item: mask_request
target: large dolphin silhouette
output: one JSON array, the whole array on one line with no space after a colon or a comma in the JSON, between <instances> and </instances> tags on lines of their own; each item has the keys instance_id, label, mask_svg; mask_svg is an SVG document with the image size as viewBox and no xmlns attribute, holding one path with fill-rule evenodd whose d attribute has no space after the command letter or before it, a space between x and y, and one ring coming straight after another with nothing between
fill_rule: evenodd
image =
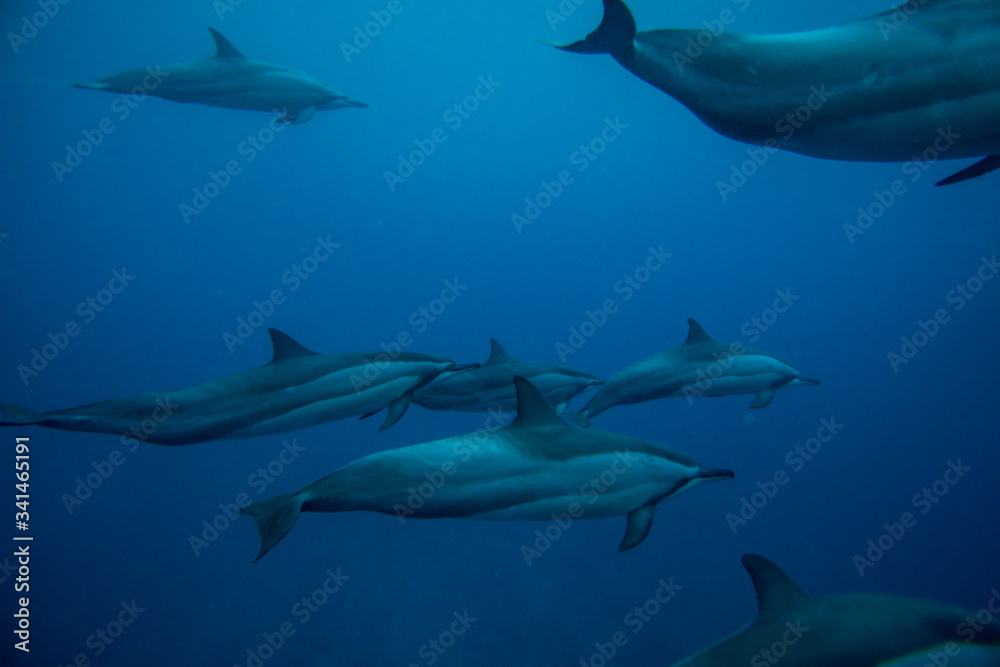
<instances>
[{"instance_id":1,"label":"large dolphin silhouette","mask_svg":"<svg viewBox=\"0 0 1000 667\"><path fill-rule=\"evenodd\" d=\"M730 667L734 665L780 665L784 667L867 667L897 665L944 665L952 667L976 665L996 665L1000 659L1000 621L992 616L984 622L976 615L956 606L918 598L878 594L843 594L812 600L774 563L760 555L748 554L741 559L757 592L758 614L750 624L718 643L677 663L673 667ZM999 604L1000 594L993 591Z\"/></svg>"},{"instance_id":2,"label":"large dolphin silhouette","mask_svg":"<svg viewBox=\"0 0 1000 667\"><path fill-rule=\"evenodd\" d=\"M688 319L689 331L685 343L630 365L610 378L577 414L567 415L581 426L588 426L590 418L614 406L637 403L659 398L707 396L712 397L753 393L757 396L750 406L755 409L769 406L777 389L800 384L819 385L818 381L802 377L797 370L771 354L735 343L727 345L712 339L696 320Z\"/></svg>"},{"instance_id":3,"label":"large dolphin silhouette","mask_svg":"<svg viewBox=\"0 0 1000 667\"><path fill-rule=\"evenodd\" d=\"M372 511L407 518L461 518L491 520L551 520L555 515L597 519L627 514L627 530L618 550L623 551L639 545L649 533L657 503L702 482L733 477L732 471L706 469L686 455L638 439L609 432L572 428L556 415L540 392L522 377L514 378L518 403L517 418L509 425L493 432L444 439L381 452L364 457L295 492L252 504L240 511L254 518L262 542L256 559L260 559L290 531L301 512ZM416 491L429 483L432 492Z\"/></svg>"},{"instance_id":4,"label":"large dolphin silhouette","mask_svg":"<svg viewBox=\"0 0 1000 667\"><path fill-rule=\"evenodd\" d=\"M188 62L129 70L103 78L92 84L73 84L78 87L125 94L138 92L169 100L229 108L284 113L279 121L299 124L308 121L317 110L329 110L347 107L368 107L366 103L351 100L338 89L312 76L290 69L248 59L215 29L209 28L217 47L216 56Z\"/></svg>"},{"instance_id":5,"label":"large dolphin silhouette","mask_svg":"<svg viewBox=\"0 0 1000 667\"><path fill-rule=\"evenodd\" d=\"M588 389L602 383L598 378L588 373L561 366L534 362L519 362L513 359L496 339L491 338L491 354L487 362L477 369L453 374L445 374L415 393L412 402L427 409L478 412L491 410L510 411L516 408L517 400L513 377L520 376L528 379L541 393L558 414L562 413L570 399Z\"/></svg>"},{"instance_id":6,"label":"large dolphin silhouette","mask_svg":"<svg viewBox=\"0 0 1000 667\"><path fill-rule=\"evenodd\" d=\"M715 131L734 140L835 160L920 163L928 161L924 151L933 151L934 158L986 157L974 165L938 183L946 186L1000 168L1000 4L994 0L923 0L907 3L908 11L894 10L838 26L793 34L755 35L726 30L721 19L714 28L638 31L631 12L622 0L604 0L604 17L599 27L584 40L557 47L575 53L608 53L632 73L677 99Z\"/></svg>"},{"instance_id":7,"label":"large dolphin silhouette","mask_svg":"<svg viewBox=\"0 0 1000 667\"><path fill-rule=\"evenodd\" d=\"M442 356L400 352L391 357L381 352L321 355L307 349L277 329L268 329L273 345L273 361L258 368L180 389L134 395L65 410L37 413L13 405L0 405L0 426L38 425L56 429L117 434L157 445L184 445L219 439L239 439L279 433L355 416L368 416L388 407L381 431L391 426L404 414L416 390L445 371L475 367L479 364L460 366Z\"/></svg>"}]
</instances>

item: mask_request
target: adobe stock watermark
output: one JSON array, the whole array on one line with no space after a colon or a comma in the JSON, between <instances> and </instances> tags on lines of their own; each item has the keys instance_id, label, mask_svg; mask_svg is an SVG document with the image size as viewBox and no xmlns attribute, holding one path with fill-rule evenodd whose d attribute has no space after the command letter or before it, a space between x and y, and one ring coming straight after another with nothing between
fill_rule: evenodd
<instances>
[{"instance_id":1,"label":"adobe stock watermark","mask_svg":"<svg viewBox=\"0 0 1000 667\"><path fill-rule=\"evenodd\" d=\"M412 312L406 320L413 330L402 329L388 342L383 341L379 346L382 351L376 354L374 358L365 360L364 369L359 373L352 373L350 380L355 393L369 388L390 366L415 340L414 336L424 332L467 290L468 286L460 282L457 277L444 280L440 295Z\"/></svg>"},{"instance_id":2,"label":"adobe stock watermark","mask_svg":"<svg viewBox=\"0 0 1000 667\"><path fill-rule=\"evenodd\" d=\"M492 409L487 411L487 416L483 425L471 433L463 435L453 444L451 457L442 462L439 467L432 466L424 472L425 481L408 488L408 496L405 505L397 502L392 507L401 524L405 524L406 519L417 515L422 507L438 492L457 471L461 464L468 461L489 439L490 434L510 423L515 414Z\"/></svg>"},{"instance_id":3,"label":"adobe stock watermark","mask_svg":"<svg viewBox=\"0 0 1000 667\"><path fill-rule=\"evenodd\" d=\"M222 340L231 355L237 347L246 342L275 312L277 307L285 303L289 294L296 292L342 244L331 241L331 234L324 237L317 235L314 249L283 272L280 278L281 284L289 286L287 295L282 288L273 288L263 300L252 300L252 308L247 315L236 317L234 331L223 331Z\"/></svg>"},{"instance_id":4,"label":"adobe stock watermark","mask_svg":"<svg viewBox=\"0 0 1000 667\"><path fill-rule=\"evenodd\" d=\"M342 40L338 46L347 63L351 63L352 59L373 43L371 42L381 35L383 30L391 24L395 17L402 13L406 6L400 0L389 0L384 8L370 10L371 20L366 22L362 25L356 25L353 30L353 38L350 43Z\"/></svg>"},{"instance_id":5,"label":"adobe stock watermark","mask_svg":"<svg viewBox=\"0 0 1000 667\"><path fill-rule=\"evenodd\" d=\"M71 0L38 0L37 4L39 11L35 12L29 16L25 15L21 17L20 28L17 32L9 31L6 36L14 53L18 54L22 46L26 45L48 25L50 20L56 17L64 6L68 5Z\"/></svg>"},{"instance_id":6,"label":"adobe stock watermark","mask_svg":"<svg viewBox=\"0 0 1000 667\"><path fill-rule=\"evenodd\" d=\"M631 630L632 638L640 632L660 613L664 606L673 600L679 591L683 589L682 585L674 583L672 576L667 580L660 578L657 582L658 587L652 595L641 604L637 605L623 616L622 625ZM596 651L586 658L579 658L579 667L605 667L618 653L621 649L628 645L631 637L623 630L613 632L608 642L595 642L594 647Z\"/></svg>"},{"instance_id":7,"label":"adobe stock watermark","mask_svg":"<svg viewBox=\"0 0 1000 667\"><path fill-rule=\"evenodd\" d=\"M68 346L71 340L81 334L84 326L93 322L135 278L126 268L111 270L111 277L106 286L79 303L75 311L80 320L70 319L58 330L47 334L48 341L39 348L32 348L30 360L26 363L19 364L16 369L24 385L28 386L31 380L39 376Z\"/></svg>"},{"instance_id":8,"label":"adobe stock watermark","mask_svg":"<svg viewBox=\"0 0 1000 667\"><path fill-rule=\"evenodd\" d=\"M789 650L796 645L810 628L803 625L801 619L797 619L793 624L790 620L785 622L785 629L780 638L776 640L769 646L756 653L750 660L750 667L768 667L778 664L787 654Z\"/></svg>"},{"instance_id":9,"label":"adobe stock watermark","mask_svg":"<svg viewBox=\"0 0 1000 667\"><path fill-rule=\"evenodd\" d=\"M735 362L736 358L746 353L747 349L743 343L736 341L730 343L728 353L712 353L715 360L705 368L699 368L695 382L684 385L683 393L689 405L693 405L694 398L706 395L717 380L725 375ZM776 297L770 307L763 310L759 316L755 316L744 322L740 329L741 333L749 338L751 344L759 340L760 336L778 321L780 315L785 314L801 297L792 293L789 286L784 289L775 289Z\"/></svg>"},{"instance_id":10,"label":"adobe stock watermark","mask_svg":"<svg viewBox=\"0 0 1000 667\"><path fill-rule=\"evenodd\" d=\"M902 513L896 521L883 523L883 531L878 537L868 540L865 551L854 556L852 561L861 577L878 562L904 537L908 530L916 526L919 516L908 511ZM949 460L941 477L922 489L911 498L911 504L922 516L931 511L934 507L972 468L962 464L961 459L953 461Z\"/></svg>"},{"instance_id":11,"label":"adobe stock watermark","mask_svg":"<svg viewBox=\"0 0 1000 667\"><path fill-rule=\"evenodd\" d=\"M97 658L105 654L109 649L124 633L127 628L133 625L141 613L145 611L145 607L138 607L137 600L133 599L129 602L122 601L120 605L121 609L106 625L95 630L85 641L85 646L91 651L78 653L67 665L67 667L85 667L91 663L91 657ZM59 667L63 667L60 663Z\"/></svg>"},{"instance_id":12,"label":"adobe stock watermark","mask_svg":"<svg viewBox=\"0 0 1000 667\"><path fill-rule=\"evenodd\" d=\"M758 515L777 494L779 489L787 485L791 479L790 473L783 468L779 468L768 478L762 481L758 480L756 486L758 490L747 496L741 497L736 511L727 513L724 518L734 535ZM799 472L822 451L824 445L830 443L845 425L836 422L835 416L820 419L820 425L814 436L809 438L803 443L787 451L783 459L792 474Z\"/></svg>"},{"instance_id":13,"label":"adobe stock watermark","mask_svg":"<svg viewBox=\"0 0 1000 667\"><path fill-rule=\"evenodd\" d=\"M243 0L213 0L212 6L215 11L220 22L224 22L226 15L233 12L239 6L243 3Z\"/></svg>"},{"instance_id":14,"label":"adobe stock watermark","mask_svg":"<svg viewBox=\"0 0 1000 667\"><path fill-rule=\"evenodd\" d=\"M904 163L900 169L906 180L894 179L885 190L876 190L872 192L873 200L865 206L858 206L855 223L844 223L842 227L849 242L853 244L857 238L873 227L900 198L908 192L908 185L917 182L962 136L952 130L952 125L945 128L937 128L937 136L921 154L912 156L911 160Z\"/></svg>"},{"instance_id":15,"label":"adobe stock watermark","mask_svg":"<svg viewBox=\"0 0 1000 667\"><path fill-rule=\"evenodd\" d=\"M887 360L894 373L899 373L901 367L909 363L940 331L942 327L951 321L951 314L947 308L938 308L928 320L918 320L912 334L900 338L901 344L898 350L887 352ZM990 258L982 256L978 269L968 278L947 292L944 301L952 306L952 312L959 312L984 288L985 284L993 279L1000 270L1000 266L994 253Z\"/></svg>"},{"instance_id":16,"label":"adobe stock watermark","mask_svg":"<svg viewBox=\"0 0 1000 667\"><path fill-rule=\"evenodd\" d=\"M254 502L249 493L241 492L236 495L233 502L223 502L218 505L220 512L211 518L202 521L200 534L189 534L188 542L195 556L199 555L221 536L239 516L239 511ZM287 439L282 442L282 447L274 458L247 477L246 484L259 496L290 466L297 461L306 448L297 444L297 439L293 438L290 443Z\"/></svg>"},{"instance_id":17,"label":"adobe stock watermark","mask_svg":"<svg viewBox=\"0 0 1000 667\"><path fill-rule=\"evenodd\" d=\"M717 180L715 185L723 202L728 202L729 197L743 187L767 162L770 156L780 150L782 141L791 140L799 129L803 128L834 94L823 85L811 86L809 95L804 102L795 109L776 121L774 127L775 135L761 142L761 147L749 148L745 151L749 158L738 165L734 163L730 167L730 175L726 181Z\"/></svg>"},{"instance_id":18,"label":"adobe stock watermark","mask_svg":"<svg viewBox=\"0 0 1000 667\"><path fill-rule=\"evenodd\" d=\"M522 234L525 227L531 225L541 216L542 212L551 206L575 180L573 172L568 169L563 169L557 173L552 181L540 181L540 189L535 195L524 198L525 206L521 213L515 212L510 215L511 222L518 234ZM629 126L620 121L620 117L616 116L614 120L605 117L605 124L599 134L585 144L582 144L570 154L568 161L575 169L576 173L583 173L605 152L610 144L614 143Z\"/></svg>"},{"instance_id":19,"label":"adobe stock watermark","mask_svg":"<svg viewBox=\"0 0 1000 667\"><path fill-rule=\"evenodd\" d=\"M438 146L447 141L449 135L442 127L432 129L427 138L415 138L413 142L416 148L404 156L401 152L397 157L398 162L395 171L386 170L383 175L390 192L395 192L398 186L403 183L415 173L416 169L423 165L430 156L434 154ZM442 114L442 120L447 123L452 132L457 131L503 83L493 80L493 73L486 76L479 76L473 93L448 107Z\"/></svg>"},{"instance_id":20,"label":"adobe stock watermark","mask_svg":"<svg viewBox=\"0 0 1000 667\"><path fill-rule=\"evenodd\" d=\"M429 667L437 662L448 650L454 646L458 638L464 635L479 618L470 616L468 608L460 613L456 611L452 613L453 618L447 628L438 634L435 638L431 638L418 649L417 655L424 660L423 664ZM408 667L420 667L421 663L411 662Z\"/></svg>"},{"instance_id":21,"label":"adobe stock watermark","mask_svg":"<svg viewBox=\"0 0 1000 667\"><path fill-rule=\"evenodd\" d=\"M266 631L261 634L262 641L259 645L248 647L245 652L246 657L242 664L245 667L261 667L275 656L290 638L294 636L298 628L310 621L315 614L320 611L351 577L341 572L341 566L334 571L331 567L323 573L326 575L322 583L308 595L304 596L291 607L289 615L299 621L298 627L290 620L283 621L271 632ZM240 663L234 663L234 667L240 667ZM285 664L282 660L275 664Z\"/></svg>"},{"instance_id":22,"label":"adobe stock watermark","mask_svg":"<svg viewBox=\"0 0 1000 667\"><path fill-rule=\"evenodd\" d=\"M57 182L62 183L66 175L70 174L83 163L84 158L92 154L97 147L102 144L106 136L112 133L117 127L114 119L109 116L100 120L94 128L80 130L84 138L73 145L65 145L65 155L62 162L52 160L51 167ZM146 74L143 78L141 84L134 87L130 92L118 95L110 104L109 111L121 122L127 119L133 110L154 91L169 73L161 70L159 65L145 67Z\"/></svg>"},{"instance_id":23,"label":"adobe stock watermark","mask_svg":"<svg viewBox=\"0 0 1000 667\"><path fill-rule=\"evenodd\" d=\"M899 31L920 8L926 4L929 0L908 0L902 4L895 7L887 17L880 18L877 24L884 41L888 41L892 35Z\"/></svg>"},{"instance_id":24,"label":"adobe stock watermark","mask_svg":"<svg viewBox=\"0 0 1000 667\"><path fill-rule=\"evenodd\" d=\"M567 505L565 512L551 514L552 521L544 529L535 529L534 534L535 540L530 544L521 544L520 552L527 566L531 567L534 561L548 551L572 526L575 520L583 519L587 509L581 502L573 501ZM592 506L601 496L614 486L620 476L630 469L639 457L626 450L615 452L615 458L610 466L580 486L576 495L586 497L586 506Z\"/></svg>"},{"instance_id":25,"label":"adobe stock watermark","mask_svg":"<svg viewBox=\"0 0 1000 667\"><path fill-rule=\"evenodd\" d=\"M63 493L60 498L69 516L95 493L127 460L122 450L114 449L101 461L92 460L91 465L94 471L75 479L76 484L72 493ZM132 425L129 430L121 434L120 442L129 454L134 453L142 442L146 442L159 428L165 422L181 407L177 404L173 403L168 394L167 398L156 398L148 417Z\"/></svg>"},{"instance_id":26,"label":"adobe stock watermark","mask_svg":"<svg viewBox=\"0 0 1000 667\"><path fill-rule=\"evenodd\" d=\"M579 325L570 326L568 330L569 335L565 342L559 340L554 346L561 363L565 363L567 358L583 348L607 322L609 317L619 312L619 304L615 298L606 298L596 310L585 310L583 319ZM627 302L648 283L654 273L658 272L673 254L665 252L662 244L657 248L650 245L646 259L630 272L624 274L622 278L613 284L613 293L621 295L621 302Z\"/></svg>"},{"instance_id":27,"label":"adobe stock watermark","mask_svg":"<svg viewBox=\"0 0 1000 667\"><path fill-rule=\"evenodd\" d=\"M544 12L544 16L548 22L551 30L555 31L560 24L565 22L568 18L574 14L579 6L585 4L586 0L563 0L553 9L549 9Z\"/></svg>"},{"instance_id":28,"label":"adobe stock watermark","mask_svg":"<svg viewBox=\"0 0 1000 667\"><path fill-rule=\"evenodd\" d=\"M242 160L229 159L219 171L210 170L203 185L192 188L192 197L190 203L182 201L178 205L178 211L185 224L189 224L192 218L199 215L232 183L233 179L242 173L244 166L252 162L275 140L276 136L286 128L287 124L282 120L287 114L287 109L283 110L273 109L270 121L262 128L239 143L235 150Z\"/></svg>"}]
</instances>

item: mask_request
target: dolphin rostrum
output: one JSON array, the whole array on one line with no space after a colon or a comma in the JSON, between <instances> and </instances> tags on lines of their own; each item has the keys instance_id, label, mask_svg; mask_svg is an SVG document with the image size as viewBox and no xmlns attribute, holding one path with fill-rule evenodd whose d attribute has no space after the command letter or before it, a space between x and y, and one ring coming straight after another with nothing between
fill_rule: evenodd
<instances>
[{"instance_id":1,"label":"dolphin rostrum","mask_svg":"<svg viewBox=\"0 0 1000 667\"><path fill-rule=\"evenodd\" d=\"M729 667L733 665L800 667L828 667L897 665L899 659L918 658L912 665L996 665L1000 659L1000 621L992 616L986 620L957 606L919 598L879 594L843 594L812 600L776 564L759 555L745 554L742 561L755 587L758 603L757 616L751 623L727 638L677 663L673 667ZM989 662L982 662L987 653L993 658ZM1000 593L993 591L999 603Z\"/></svg>"},{"instance_id":2,"label":"dolphin rostrum","mask_svg":"<svg viewBox=\"0 0 1000 667\"><path fill-rule=\"evenodd\" d=\"M496 339L491 338L491 353L487 362L476 370L444 374L434 382L417 391L412 402L427 409L475 412L484 412L489 410L510 411L516 409L517 401L513 378L519 376L528 379L541 393L558 414L562 414L571 398L594 386L601 384L600 380L591 374L561 366L535 362L518 362L511 357Z\"/></svg>"},{"instance_id":3,"label":"dolphin rostrum","mask_svg":"<svg viewBox=\"0 0 1000 667\"><path fill-rule=\"evenodd\" d=\"M216 56L188 62L129 70L103 78L92 84L73 84L79 87L124 94L146 94L178 102L188 102L227 108L284 113L278 121L299 124L308 121L317 110L329 110L347 107L368 107L366 103L353 101L335 87L309 75L288 68L250 60L237 50L226 38L213 28L209 28L217 48Z\"/></svg>"},{"instance_id":4,"label":"dolphin rostrum","mask_svg":"<svg viewBox=\"0 0 1000 667\"><path fill-rule=\"evenodd\" d=\"M667 29L637 32L633 14L622 0L604 0L604 20L585 40L557 47L574 53L607 53L637 76L677 99L716 132L737 141L839 161L907 162L915 175L938 158L983 158L980 162L938 183L945 186L1000 168L1000 6L995 0L919 0L868 18L810 32L769 35L745 34L725 29L736 17L731 9L701 30Z\"/></svg>"},{"instance_id":5,"label":"dolphin rostrum","mask_svg":"<svg viewBox=\"0 0 1000 667\"><path fill-rule=\"evenodd\" d=\"M252 504L240 511L254 518L262 543L256 561L274 547L293 526L301 512L372 511L404 518L460 518L490 520L550 520L554 517L597 518L627 515L627 530L618 550L628 550L640 544L650 531L657 503L702 482L734 477L732 471L707 469L688 456L642 440L605 431L576 429L557 416L539 391L523 378L516 376L517 416L511 424L494 431L450 438L379 452L357 460L298 491Z\"/></svg>"},{"instance_id":6,"label":"dolphin rostrum","mask_svg":"<svg viewBox=\"0 0 1000 667\"><path fill-rule=\"evenodd\" d=\"M477 367L476 363L460 367L443 356L401 352L391 355L381 352L319 355L276 329L268 329L273 345L273 359L262 367L172 391L145 393L42 414L11 405L0 405L0 426L39 425L57 429L115 434L159 445L183 445L219 439L238 439L281 433L354 416L369 415L388 407L382 431L395 423L405 412L416 390L443 372Z\"/></svg>"},{"instance_id":7,"label":"dolphin rostrum","mask_svg":"<svg viewBox=\"0 0 1000 667\"><path fill-rule=\"evenodd\" d=\"M610 378L595 394L579 413L568 416L582 426L588 426L590 418L614 406L637 403L659 398L707 396L712 397L753 393L757 396L750 406L755 409L766 407L772 402L776 389L799 384L818 385L818 381L800 376L797 370L771 354L735 343L727 345L712 339L696 320L688 319L689 331L685 343L630 365Z\"/></svg>"}]
</instances>

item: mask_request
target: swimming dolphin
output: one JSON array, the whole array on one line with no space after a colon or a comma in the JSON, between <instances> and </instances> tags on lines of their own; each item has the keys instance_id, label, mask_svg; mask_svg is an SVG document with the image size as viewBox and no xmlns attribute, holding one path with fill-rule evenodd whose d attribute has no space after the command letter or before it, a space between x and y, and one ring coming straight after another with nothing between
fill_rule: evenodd
<instances>
[{"instance_id":1,"label":"swimming dolphin","mask_svg":"<svg viewBox=\"0 0 1000 667\"><path fill-rule=\"evenodd\" d=\"M142 93L178 102L189 102L218 107L284 113L278 121L300 124L309 120L317 110L329 110L347 107L368 107L366 103L351 100L336 88L309 75L293 70L248 59L215 29L209 28L216 44L216 56L188 62L129 70L103 78L92 84L73 84L78 87L125 94Z\"/></svg>"},{"instance_id":2,"label":"swimming dolphin","mask_svg":"<svg viewBox=\"0 0 1000 667\"><path fill-rule=\"evenodd\" d=\"M462 518L488 520L548 520L568 514L575 518L603 518L627 514L627 529L618 551L624 551L639 545L650 531L657 503L702 482L734 477L732 471L707 469L688 456L654 444L610 432L572 428L556 415L540 392L525 379L516 376L517 418L501 429L388 450L364 457L297 491L250 505L240 511L253 517L262 541L257 561L276 545L294 525L301 512L373 511L405 518Z\"/></svg>"},{"instance_id":3,"label":"swimming dolphin","mask_svg":"<svg viewBox=\"0 0 1000 667\"><path fill-rule=\"evenodd\" d=\"M705 29L636 31L635 20L623 0L604 0L604 17L598 28L583 40L556 47L575 53L607 53L632 73L677 99L716 132L738 141L834 160L889 162L908 162L918 175L930 153L936 158L987 157L937 184L946 186L1000 168L1000 6L995 0L919 0L910 12L899 8L847 24L806 32L772 35L745 34L725 29L736 18L731 10Z\"/></svg>"},{"instance_id":4,"label":"swimming dolphin","mask_svg":"<svg viewBox=\"0 0 1000 667\"><path fill-rule=\"evenodd\" d=\"M918 598L878 594L842 594L814 600L807 595L774 563L759 555L745 554L742 561L755 587L759 612L751 623L719 643L676 663L673 667L729 667L733 665L765 666L779 663L783 667L858 667L897 664L894 660L921 657L924 662L911 664L950 666L996 664L982 661L994 650L973 647L1000 647L1000 622L995 618L977 624L976 615L956 606ZM1000 593L994 592L1000 603Z\"/></svg>"},{"instance_id":5,"label":"swimming dolphin","mask_svg":"<svg viewBox=\"0 0 1000 667\"><path fill-rule=\"evenodd\" d=\"M276 329L268 329L273 346L273 360L259 368L176 390L133 395L65 410L37 413L13 405L0 405L0 426L38 425L56 429L117 434L157 445L184 445L219 439L240 439L284 432L359 415L368 416L386 407L388 412L380 431L392 426L405 412L416 390L445 371L472 368L478 365L459 366L443 356L400 352L391 356L381 352L319 355Z\"/></svg>"},{"instance_id":6,"label":"swimming dolphin","mask_svg":"<svg viewBox=\"0 0 1000 667\"><path fill-rule=\"evenodd\" d=\"M412 402L430 410L448 410L474 412L484 412L489 410L510 411L516 409L517 401L513 378L519 376L528 379L541 393L558 414L562 414L571 398L594 386L601 384L600 380L591 374L557 365L515 361L496 339L491 338L491 353L487 362L477 369L454 374L448 373L416 392Z\"/></svg>"},{"instance_id":7,"label":"swimming dolphin","mask_svg":"<svg viewBox=\"0 0 1000 667\"><path fill-rule=\"evenodd\" d=\"M582 426L588 426L590 418L614 406L637 403L659 398L707 396L711 397L755 393L756 397L749 407L756 409L769 406L777 389L798 384L819 385L818 381L802 377L797 370L771 354L735 343L728 345L713 340L695 320L688 318L689 330L685 344L657 354L627 367L610 378L577 414L567 416Z\"/></svg>"}]
</instances>

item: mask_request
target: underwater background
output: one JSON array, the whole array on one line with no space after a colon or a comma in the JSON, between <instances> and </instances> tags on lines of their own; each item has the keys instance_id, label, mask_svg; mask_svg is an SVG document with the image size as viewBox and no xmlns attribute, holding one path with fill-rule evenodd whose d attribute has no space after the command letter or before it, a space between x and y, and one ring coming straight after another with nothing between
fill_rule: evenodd
<instances>
[{"instance_id":1,"label":"underwater background","mask_svg":"<svg viewBox=\"0 0 1000 667\"><path fill-rule=\"evenodd\" d=\"M782 390L768 409L749 411L752 396L647 402L602 413L593 425L673 447L737 477L663 502L647 541L628 553L617 553L625 518L575 522L528 563L522 547L537 548L550 522L401 521L372 513L305 514L287 539L255 565L258 537L250 518L228 519L225 509L244 493L256 501L296 489L368 453L481 429L488 415L410 409L397 426L379 434L380 419L339 421L283 435L182 447L126 446L116 436L27 428L2 430L4 532L13 537L14 437L31 437L31 655L13 650L14 546L1 550L3 664L70 665L80 656L96 665L563 665L604 664L593 656L620 630L628 639L611 661L631 665L666 665L734 631L753 617L757 602L739 556L752 551L772 559L813 596L845 592L899 593L982 608L1000 583L997 519L1000 281L970 282L998 253L996 175L941 189L932 184L972 162L942 160L913 182L894 164L835 163L778 151L723 200L718 188L752 148L715 134L680 104L602 56L568 55L538 42L579 40L599 24L600 1L515 0L500 3L399 0L402 10L356 53L343 50L388 2L86 2L69 0L25 44L0 48L3 80L0 251L3 339L0 349L0 401L46 411L206 381L267 363L272 353L265 329L274 326L319 353L377 350L409 332L413 351L443 354L461 363L486 361L492 335L518 360L560 363L608 378L628 364L683 342L691 316L718 340L753 345L784 358L823 385ZM217 28L248 57L297 69L328 81L371 108L331 111L267 136L269 114L144 99L124 116L113 96L69 86L125 69L195 59L215 53L206 25ZM857 0L829 3L632 0L639 28L697 27L731 9L733 31L774 32L820 28L886 10L890 3ZM25 379L17 369L72 321L81 329L42 371ZM287 298L239 345L222 338L277 288ZM180 211L233 159L241 169L196 216ZM439 127L447 138L400 183L385 178ZM67 174L52 167L106 119L114 128ZM565 169L574 178L529 225L512 222ZM859 235L849 230L895 180L906 178L905 190ZM17 32L39 4L9 0L0 5L2 32ZM323 241L340 245L302 281L285 279ZM81 305L107 287L115 271L134 277L100 312ZM610 298L616 309L575 348L570 335ZM664 582L679 586L671 599L639 623L634 615ZM446 112L475 92L484 79L493 91L462 118ZM591 160L577 154L611 123L616 138ZM460 295L432 319L421 315L447 287L460 284ZM906 363L889 363L916 332L929 330ZM118 463L96 488L77 487L112 458ZM883 537L905 511L917 519L900 537ZM295 631L274 650L259 650L286 622ZM656 250L671 256L656 272L636 272ZM954 484L935 485L954 462L969 468ZM880 539L891 547L868 567L857 564ZM840 425L829 442L808 444L826 422ZM124 613L132 621L117 637L99 636ZM251 152L244 144L252 137L274 139ZM292 463L273 465L283 450L297 452ZM335 574L336 593L314 595Z\"/></svg>"}]
</instances>

